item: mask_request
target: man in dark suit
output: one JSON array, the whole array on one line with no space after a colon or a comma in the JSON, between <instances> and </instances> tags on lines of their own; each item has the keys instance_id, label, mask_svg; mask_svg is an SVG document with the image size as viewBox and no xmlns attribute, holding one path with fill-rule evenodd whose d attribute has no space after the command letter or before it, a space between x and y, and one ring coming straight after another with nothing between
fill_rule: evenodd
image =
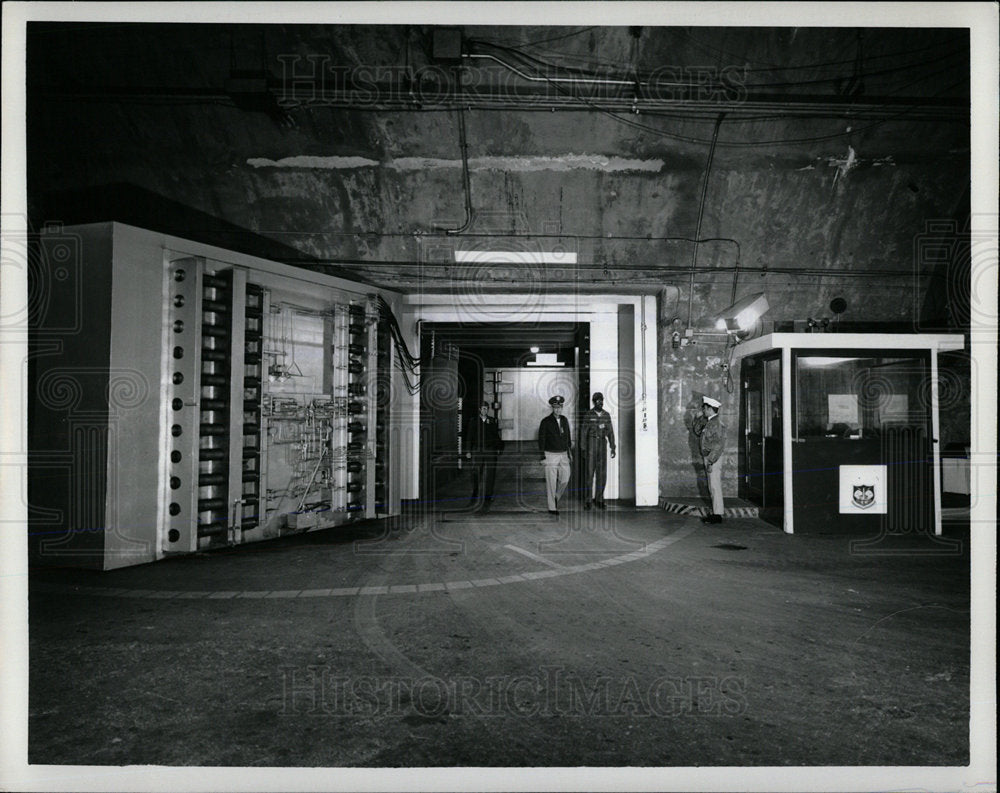
<instances>
[{"instance_id":1,"label":"man in dark suit","mask_svg":"<svg viewBox=\"0 0 1000 793\"><path fill-rule=\"evenodd\" d=\"M558 503L565 491L571 474L572 444L568 420L562 414L565 400L560 394L550 398L549 403L552 411L550 415L542 419L539 426L538 439L540 456L545 472L548 512L554 516L558 516Z\"/></svg>"},{"instance_id":2,"label":"man in dark suit","mask_svg":"<svg viewBox=\"0 0 1000 793\"><path fill-rule=\"evenodd\" d=\"M466 460L471 464L472 492L470 498L470 505L478 503L481 483L483 490L483 510L489 510L493 501L497 459L504 446L496 419L488 415L489 403L484 401L480 406L479 415L473 418L466 426L464 438Z\"/></svg>"}]
</instances>

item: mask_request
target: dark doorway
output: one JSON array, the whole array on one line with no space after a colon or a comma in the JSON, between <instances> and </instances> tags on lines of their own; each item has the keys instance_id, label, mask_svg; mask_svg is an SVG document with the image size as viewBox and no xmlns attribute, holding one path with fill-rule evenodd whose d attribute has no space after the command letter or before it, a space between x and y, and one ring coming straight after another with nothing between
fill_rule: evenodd
<instances>
[{"instance_id":1,"label":"dark doorway","mask_svg":"<svg viewBox=\"0 0 1000 793\"><path fill-rule=\"evenodd\" d=\"M468 507L472 476L464 459L462 431L470 417L477 416L481 402L487 402L489 414L498 420L505 448L497 467L495 510L532 510L535 501L544 504L544 482L536 445L538 420L548 412L547 401L552 392L560 392L574 408L566 413L573 423L589 405L589 323L552 323L424 323L421 328L422 352L432 364L421 378L422 425L421 430L421 500L450 511ZM574 468L570 494L577 489L579 475Z\"/></svg>"}]
</instances>

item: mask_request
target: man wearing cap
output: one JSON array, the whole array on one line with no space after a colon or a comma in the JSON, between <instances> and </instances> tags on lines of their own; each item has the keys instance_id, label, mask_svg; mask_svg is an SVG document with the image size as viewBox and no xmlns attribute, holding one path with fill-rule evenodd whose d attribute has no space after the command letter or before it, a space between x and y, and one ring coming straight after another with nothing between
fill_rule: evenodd
<instances>
[{"instance_id":1,"label":"man wearing cap","mask_svg":"<svg viewBox=\"0 0 1000 793\"><path fill-rule=\"evenodd\" d=\"M504 443L501 437L497 420L488 414L489 402L483 401L480 406L479 415L473 418L466 426L463 439L467 445L465 457L471 464L472 491L470 497L470 505L477 504L480 492L480 484L483 484L483 510L489 511L493 502L495 480L498 456L503 451Z\"/></svg>"},{"instance_id":2,"label":"man wearing cap","mask_svg":"<svg viewBox=\"0 0 1000 793\"><path fill-rule=\"evenodd\" d=\"M708 478L709 490L712 502L711 513L702 519L705 523L719 523L723 521L724 507L721 483L721 464L720 460L723 449L724 427L718 417L721 406L720 401L703 395L702 414L694 419L692 430L699 438L700 448Z\"/></svg>"},{"instance_id":3,"label":"man wearing cap","mask_svg":"<svg viewBox=\"0 0 1000 793\"><path fill-rule=\"evenodd\" d=\"M582 420L580 446L583 458L585 477L585 496L584 509L591 510L591 496L593 492L593 505L600 509L605 509L604 496L607 469L606 456L606 448L609 444L611 458L616 457L616 442L610 414L603 409L604 398L602 393L596 391L592 397L593 408L585 413Z\"/></svg>"},{"instance_id":4,"label":"man wearing cap","mask_svg":"<svg viewBox=\"0 0 1000 793\"><path fill-rule=\"evenodd\" d=\"M572 447L569 424L562 412L565 400L560 394L550 398L551 414L542 419L539 426L538 437L539 451L545 472L548 512L553 515L558 515L558 502L564 493L569 481L571 471Z\"/></svg>"}]
</instances>

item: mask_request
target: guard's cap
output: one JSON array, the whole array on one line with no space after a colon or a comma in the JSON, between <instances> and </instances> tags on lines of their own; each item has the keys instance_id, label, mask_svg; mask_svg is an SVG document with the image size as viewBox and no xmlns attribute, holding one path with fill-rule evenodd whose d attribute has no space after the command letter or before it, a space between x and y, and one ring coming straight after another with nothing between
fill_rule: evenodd
<instances>
[{"instance_id":1,"label":"guard's cap","mask_svg":"<svg viewBox=\"0 0 1000 793\"><path fill-rule=\"evenodd\" d=\"M549 404L555 406L560 406L564 405L565 400L563 396L559 395L554 395L549 400Z\"/></svg>"},{"instance_id":2,"label":"guard's cap","mask_svg":"<svg viewBox=\"0 0 1000 793\"><path fill-rule=\"evenodd\" d=\"M718 409L721 407L721 403L717 400L713 398L707 396L703 396L703 404L708 405L714 408Z\"/></svg>"},{"instance_id":3,"label":"guard's cap","mask_svg":"<svg viewBox=\"0 0 1000 793\"><path fill-rule=\"evenodd\" d=\"M604 395L600 392L595 392L593 395L592 400L596 401L597 400L599 399L603 401L604 397Z\"/></svg>"}]
</instances>

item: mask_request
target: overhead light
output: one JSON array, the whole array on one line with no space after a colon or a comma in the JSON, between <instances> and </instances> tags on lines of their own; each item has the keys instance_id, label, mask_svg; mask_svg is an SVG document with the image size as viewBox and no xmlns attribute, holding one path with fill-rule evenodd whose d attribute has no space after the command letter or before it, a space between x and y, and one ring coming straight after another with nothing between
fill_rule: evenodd
<instances>
[{"instance_id":1,"label":"overhead light","mask_svg":"<svg viewBox=\"0 0 1000 793\"><path fill-rule=\"evenodd\" d=\"M535 353L535 360L526 361L526 366L542 366L553 367L566 366L563 362L558 361L558 353Z\"/></svg>"},{"instance_id":2,"label":"overhead light","mask_svg":"<svg viewBox=\"0 0 1000 793\"><path fill-rule=\"evenodd\" d=\"M577 253L560 249L552 251L513 251L491 250L456 250L454 254L456 263L466 263L481 264L488 263L573 265L577 263Z\"/></svg>"},{"instance_id":3,"label":"overhead light","mask_svg":"<svg viewBox=\"0 0 1000 793\"><path fill-rule=\"evenodd\" d=\"M854 357L836 357L811 356L807 357L799 357L797 360L798 365L808 368L823 367L839 365L845 363L863 360L862 358Z\"/></svg>"},{"instance_id":4,"label":"overhead light","mask_svg":"<svg viewBox=\"0 0 1000 793\"><path fill-rule=\"evenodd\" d=\"M529 349L531 353L536 354L539 352L539 348L537 346L533 346L529 348Z\"/></svg>"},{"instance_id":5,"label":"overhead light","mask_svg":"<svg viewBox=\"0 0 1000 793\"><path fill-rule=\"evenodd\" d=\"M743 298L719 314L716 324L717 329L735 333L744 332L751 329L760 317L769 310L769 305L764 293L757 293Z\"/></svg>"}]
</instances>

